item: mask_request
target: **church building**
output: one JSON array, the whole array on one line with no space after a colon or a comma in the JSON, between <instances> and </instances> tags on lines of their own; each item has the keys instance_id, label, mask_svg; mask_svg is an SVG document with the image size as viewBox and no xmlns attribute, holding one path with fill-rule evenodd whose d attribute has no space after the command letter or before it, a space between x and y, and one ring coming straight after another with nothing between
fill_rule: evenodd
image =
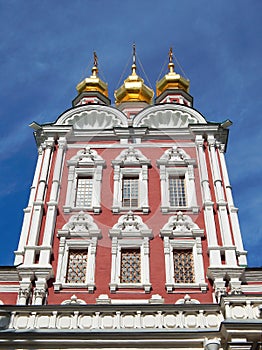
<instances>
[{"instance_id":1,"label":"church building","mask_svg":"<svg viewBox=\"0 0 262 350\"><path fill-rule=\"evenodd\" d=\"M225 157L231 121L211 122L193 107L193 98L189 93L189 81L176 72L171 48L166 74L156 83L156 97L137 72L136 52L134 47L130 74L116 91L114 104L109 100L107 84L100 79L96 53L91 75L77 85L77 94L72 107L64 112L53 123L39 124L35 121L30 125L34 130L38 156L28 202L24 215L14 266L0 266L0 349L145 349L262 350L262 268L247 268L247 251L243 247L237 209L234 203Z\"/></svg>"}]
</instances>

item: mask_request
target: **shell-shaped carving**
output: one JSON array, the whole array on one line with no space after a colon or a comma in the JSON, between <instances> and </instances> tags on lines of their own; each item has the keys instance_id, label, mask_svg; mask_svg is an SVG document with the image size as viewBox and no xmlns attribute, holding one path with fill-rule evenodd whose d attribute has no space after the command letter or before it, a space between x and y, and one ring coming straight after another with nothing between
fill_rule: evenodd
<instances>
[{"instance_id":1,"label":"shell-shaped carving","mask_svg":"<svg viewBox=\"0 0 262 350\"><path fill-rule=\"evenodd\" d=\"M107 111L89 110L91 111L82 111L84 112L74 114L68 118L65 122L66 125L73 125L74 129L99 129L101 130L108 129L119 126L123 126L122 120L115 115L111 113L105 112Z\"/></svg>"},{"instance_id":2,"label":"shell-shaped carving","mask_svg":"<svg viewBox=\"0 0 262 350\"><path fill-rule=\"evenodd\" d=\"M190 124L194 124L198 123L198 119L188 113L183 112L179 111L169 110L164 110L162 111L157 111L153 113L151 113L142 118L139 123L138 126L144 126L152 128L180 128L187 127L189 123Z\"/></svg>"}]
</instances>

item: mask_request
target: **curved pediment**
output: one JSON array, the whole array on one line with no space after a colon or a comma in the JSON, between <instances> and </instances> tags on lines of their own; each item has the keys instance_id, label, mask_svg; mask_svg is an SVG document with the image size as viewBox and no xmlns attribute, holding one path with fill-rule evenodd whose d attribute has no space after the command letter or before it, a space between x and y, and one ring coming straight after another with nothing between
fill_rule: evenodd
<instances>
[{"instance_id":1,"label":"curved pediment","mask_svg":"<svg viewBox=\"0 0 262 350\"><path fill-rule=\"evenodd\" d=\"M185 128L190 124L207 123L204 117L197 111L185 106L168 104L158 105L147 109L140 113L135 117L133 122L133 126L147 127L156 129L177 128Z\"/></svg>"},{"instance_id":2,"label":"curved pediment","mask_svg":"<svg viewBox=\"0 0 262 350\"><path fill-rule=\"evenodd\" d=\"M114 127L127 127L127 119L125 115L120 111L114 108L106 106L96 105L87 105L72 109L68 111L59 117L55 124L56 125L72 125L74 129L99 129L101 130L106 129L110 129Z\"/></svg>"}]
</instances>

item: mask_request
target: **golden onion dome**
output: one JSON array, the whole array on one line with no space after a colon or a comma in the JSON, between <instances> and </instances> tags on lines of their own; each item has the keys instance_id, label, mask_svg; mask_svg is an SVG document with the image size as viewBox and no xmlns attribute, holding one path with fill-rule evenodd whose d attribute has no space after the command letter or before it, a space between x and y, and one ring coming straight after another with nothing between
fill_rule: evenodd
<instances>
[{"instance_id":1,"label":"golden onion dome","mask_svg":"<svg viewBox=\"0 0 262 350\"><path fill-rule=\"evenodd\" d=\"M123 102L130 101L128 102L139 101L143 101L149 104L151 103L154 95L154 91L150 88L144 84L144 80L136 74L136 60L135 47L133 44L133 57L132 72L124 82L124 83L120 88L116 90L114 94L115 98L115 103L118 105Z\"/></svg>"},{"instance_id":2,"label":"golden onion dome","mask_svg":"<svg viewBox=\"0 0 262 350\"><path fill-rule=\"evenodd\" d=\"M86 78L77 85L76 88L79 94L85 91L97 91L108 97L108 87L107 83L103 82L98 76L98 59L96 54L94 51L94 62L92 70L92 74L90 77Z\"/></svg>"},{"instance_id":3,"label":"golden onion dome","mask_svg":"<svg viewBox=\"0 0 262 350\"><path fill-rule=\"evenodd\" d=\"M163 92L168 89L177 89L185 91L185 92L189 93L189 89L190 81L186 79L179 74L177 74L174 70L173 55L172 48L170 48L169 53L169 62L168 67L169 71L161 80L156 83L156 95L158 96Z\"/></svg>"}]
</instances>

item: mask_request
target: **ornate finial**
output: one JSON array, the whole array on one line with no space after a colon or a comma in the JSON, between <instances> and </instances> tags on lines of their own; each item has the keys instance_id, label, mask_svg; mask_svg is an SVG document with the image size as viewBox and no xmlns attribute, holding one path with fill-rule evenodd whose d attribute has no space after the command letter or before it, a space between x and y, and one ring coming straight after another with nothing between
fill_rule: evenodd
<instances>
[{"instance_id":1,"label":"ornate finial","mask_svg":"<svg viewBox=\"0 0 262 350\"><path fill-rule=\"evenodd\" d=\"M134 42L133 45L133 52L132 59L133 57L132 71L132 75L136 75L136 47Z\"/></svg>"},{"instance_id":2,"label":"ornate finial","mask_svg":"<svg viewBox=\"0 0 262 350\"><path fill-rule=\"evenodd\" d=\"M169 62L168 66L170 73L173 73L174 71L173 54L173 52L172 47L170 47L168 55L169 57Z\"/></svg>"},{"instance_id":3,"label":"ornate finial","mask_svg":"<svg viewBox=\"0 0 262 350\"><path fill-rule=\"evenodd\" d=\"M169 63L173 62L173 52L172 47L170 47L169 52L168 56L169 54Z\"/></svg>"},{"instance_id":4,"label":"ornate finial","mask_svg":"<svg viewBox=\"0 0 262 350\"><path fill-rule=\"evenodd\" d=\"M97 67L98 67L98 58L96 53L95 50L93 54L94 60L94 66Z\"/></svg>"},{"instance_id":5,"label":"ornate finial","mask_svg":"<svg viewBox=\"0 0 262 350\"><path fill-rule=\"evenodd\" d=\"M93 76L96 77L98 73L98 58L96 53L94 50L93 56L94 60L93 64L92 73Z\"/></svg>"}]
</instances>

